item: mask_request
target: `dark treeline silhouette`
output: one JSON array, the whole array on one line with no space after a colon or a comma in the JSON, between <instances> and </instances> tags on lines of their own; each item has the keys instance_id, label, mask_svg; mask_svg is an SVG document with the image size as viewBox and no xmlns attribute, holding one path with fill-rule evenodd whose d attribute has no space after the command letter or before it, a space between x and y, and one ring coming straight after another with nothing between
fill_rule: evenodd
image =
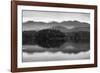
<instances>
[{"instance_id":1,"label":"dark treeline silhouette","mask_svg":"<svg viewBox=\"0 0 100 73\"><path fill-rule=\"evenodd\" d=\"M44 29L46 30L37 31L39 32L35 35L35 39L34 42L40 46L43 47L50 48L54 47L53 48L59 47L64 43L66 42L66 38L65 40L66 35L63 33L61 31L52 29L53 30L49 29Z\"/></svg>"},{"instance_id":2,"label":"dark treeline silhouette","mask_svg":"<svg viewBox=\"0 0 100 73\"><path fill-rule=\"evenodd\" d=\"M34 35L38 32L34 31L23 31L22 34L22 44L33 45L35 44L34 39L35 39Z\"/></svg>"},{"instance_id":3,"label":"dark treeline silhouette","mask_svg":"<svg viewBox=\"0 0 100 73\"><path fill-rule=\"evenodd\" d=\"M68 42L81 43L89 43L90 41L90 32L88 31L79 31L75 32L70 32L66 33L66 38Z\"/></svg>"},{"instance_id":4,"label":"dark treeline silhouette","mask_svg":"<svg viewBox=\"0 0 100 73\"><path fill-rule=\"evenodd\" d=\"M59 31L61 30L51 29L42 29L44 30L34 31L23 31L23 36L22 34L23 38L23 42L22 40L24 46L25 45L35 45L36 44L42 47L47 48L55 48L59 47L63 44L67 42L80 43L89 43L90 41L90 32L88 31L84 31L70 32L66 32L66 33Z\"/></svg>"}]
</instances>

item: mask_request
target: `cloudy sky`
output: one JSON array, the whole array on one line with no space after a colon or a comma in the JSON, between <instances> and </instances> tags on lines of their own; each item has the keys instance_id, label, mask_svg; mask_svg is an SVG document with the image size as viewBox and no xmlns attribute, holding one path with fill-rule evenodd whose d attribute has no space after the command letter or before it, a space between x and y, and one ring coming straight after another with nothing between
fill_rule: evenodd
<instances>
[{"instance_id":1,"label":"cloudy sky","mask_svg":"<svg viewBox=\"0 0 100 73\"><path fill-rule=\"evenodd\" d=\"M30 21L35 21L39 22L37 21L48 22L46 23L50 22L55 21L59 22L71 20L72 21L76 20L82 22L88 22L89 24L90 18L90 14L88 13L77 13L73 12L75 13L71 12L57 12L51 11L53 12L49 11L51 12L45 11L37 11L27 10L23 10L22 14L23 16L23 22Z\"/></svg>"}]
</instances>

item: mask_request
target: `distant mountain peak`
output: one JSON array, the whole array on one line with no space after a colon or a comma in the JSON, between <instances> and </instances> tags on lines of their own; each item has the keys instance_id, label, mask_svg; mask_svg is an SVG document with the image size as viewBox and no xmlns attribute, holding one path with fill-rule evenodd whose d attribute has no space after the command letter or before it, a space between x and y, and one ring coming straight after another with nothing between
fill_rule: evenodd
<instances>
[{"instance_id":1,"label":"distant mountain peak","mask_svg":"<svg viewBox=\"0 0 100 73\"><path fill-rule=\"evenodd\" d=\"M85 24L89 24L89 23L77 21L78 20L72 21L65 21L59 22L55 21L47 22L38 21L34 21L30 20L31 21L23 22L24 23L42 23L46 24L44 23L51 24L59 24L57 23L62 24L68 24L66 23L75 24L76 23L77 24L81 24L81 23Z\"/></svg>"},{"instance_id":2,"label":"distant mountain peak","mask_svg":"<svg viewBox=\"0 0 100 73\"><path fill-rule=\"evenodd\" d=\"M66 27L62 26L54 26L50 29L54 29L59 30L63 32L66 32L68 29Z\"/></svg>"},{"instance_id":3,"label":"distant mountain peak","mask_svg":"<svg viewBox=\"0 0 100 73\"><path fill-rule=\"evenodd\" d=\"M55 26L51 28L62 29L68 29L66 27L62 26L58 25L60 26Z\"/></svg>"},{"instance_id":4,"label":"distant mountain peak","mask_svg":"<svg viewBox=\"0 0 100 73\"><path fill-rule=\"evenodd\" d=\"M36 29L37 28L37 31L39 28L37 28L37 26L40 27L40 26L45 26L43 28L45 27L46 28L46 27L49 28L49 27L52 27L54 29L62 30L63 31L63 30L66 30L66 31L71 29L78 28L78 27L90 27L90 24L86 22L80 22L80 21L76 21L76 20L75 21L62 21L62 22L56 22L56 21L48 22L47 24L46 22L42 22L42 21L27 21L27 22L23 22L23 28L25 30L27 29L27 30L30 30L31 29L31 30L34 29L34 28ZM36 27L36 28L35 28Z\"/></svg>"},{"instance_id":5,"label":"distant mountain peak","mask_svg":"<svg viewBox=\"0 0 100 73\"><path fill-rule=\"evenodd\" d=\"M26 21L28 22L23 22L26 23L33 23L35 21Z\"/></svg>"}]
</instances>

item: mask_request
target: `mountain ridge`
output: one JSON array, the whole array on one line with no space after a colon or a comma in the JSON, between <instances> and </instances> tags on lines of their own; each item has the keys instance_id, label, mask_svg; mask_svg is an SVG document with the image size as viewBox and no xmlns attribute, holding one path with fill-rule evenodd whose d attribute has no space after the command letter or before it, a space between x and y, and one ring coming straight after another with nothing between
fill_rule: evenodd
<instances>
[{"instance_id":1,"label":"mountain ridge","mask_svg":"<svg viewBox=\"0 0 100 73\"><path fill-rule=\"evenodd\" d=\"M64 29L66 28L66 29L72 29L72 28L82 28L83 27L85 28L85 27L90 27L90 24L85 22L79 22L79 21L64 21L59 23L59 22L55 22L55 21L53 21L49 23L45 23L45 22L35 22L35 21L27 21L27 22L23 23L23 30L26 30L27 29L28 30L29 29L29 30L36 30L34 28L37 28L37 31L40 26L41 29L43 28L52 28L52 27L59 27L60 26L62 28L63 27ZM42 25L42 28L41 28ZM38 28L37 27L38 27ZM65 27L65 28L64 27ZM57 29L57 28L56 29Z\"/></svg>"}]
</instances>

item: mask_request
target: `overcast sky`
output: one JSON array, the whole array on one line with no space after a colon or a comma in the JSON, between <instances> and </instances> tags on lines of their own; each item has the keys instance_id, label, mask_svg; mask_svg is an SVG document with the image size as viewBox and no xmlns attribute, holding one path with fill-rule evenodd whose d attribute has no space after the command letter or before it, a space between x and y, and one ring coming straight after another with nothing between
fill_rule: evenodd
<instances>
[{"instance_id":1,"label":"overcast sky","mask_svg":"<svg viewBox=\"0 0 100 73\"><path fill-rule=\"evenodd\" d=\"M23 22L30 21L38 21L36 22L40 21L45 22L50 22L55 21L59 22L71 20L72 21L76 20L82 22L88 22L89 24L90 18L90 14L88 13L77 13L73 12L75 13L71 12L56 12L52 11L54 12L49 11L51 12L45 11L34 11L30 10L32 11L28 10L23 10L22 14L23 12L22 16L23 14Z\"/></svg>"}]
</instances>

